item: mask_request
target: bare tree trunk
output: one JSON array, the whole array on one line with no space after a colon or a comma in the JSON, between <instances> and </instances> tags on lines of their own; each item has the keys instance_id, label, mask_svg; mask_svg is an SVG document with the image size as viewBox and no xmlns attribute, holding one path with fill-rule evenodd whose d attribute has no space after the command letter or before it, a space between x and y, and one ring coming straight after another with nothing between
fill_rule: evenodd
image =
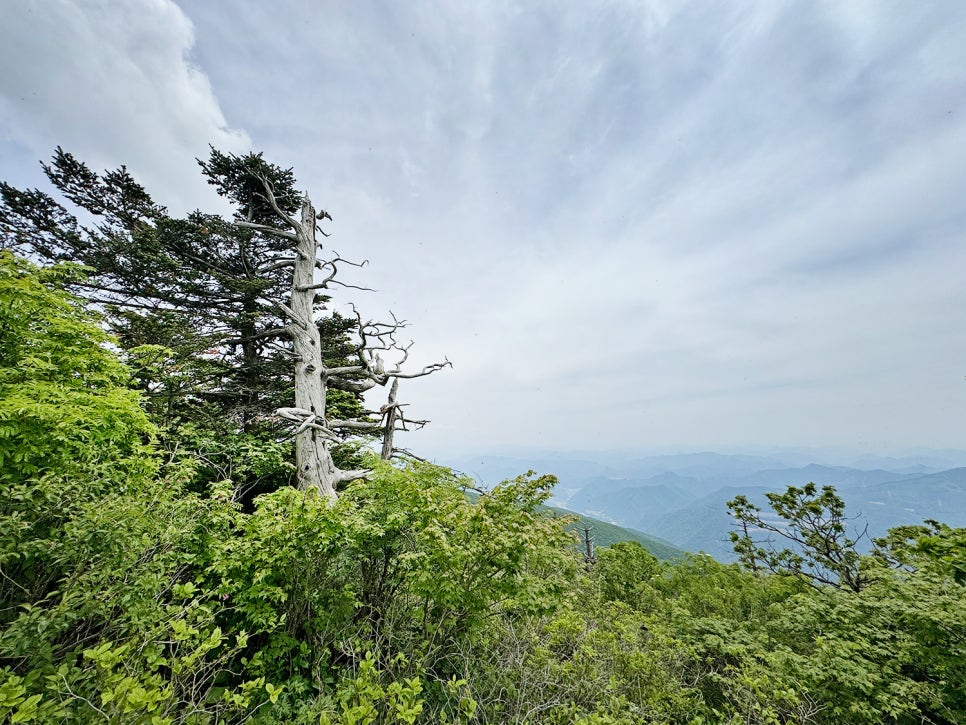
<instances>
[{"instance_id":1,"label":"bare tree trunk","mask_svg":"<svg viewBox=\"0 0 966 725\"><path fill-rule=\"evenodd\" d=\"M398 417L397 396L399 379L395 378L390 389L389 397L386 409L386 415L381 456L381 460L391 460L393 452L393 441L396 423Z\"/></svg>"},{"instance_id":2,"label":"bare tree trunk","mask_svg":"<svg viewBox=\"0 0 966 725\"><path fill-rule=\"evenodd\" d=\"M393 323L363 322L358 313L360 343L354 351L359 363L327 368L323 361L319 328L314 318L318 290L327 289L329 284L343 284L335 281L338 263L353 264L337 256L325 262L318 261L317 218L332 218L324 211L317 215L307 194L302 201L299 220L280 209L268 177L259 176L265 192L264 197L277 216L292 231L248 220L235 221L239 226L283 238L296 245L295 257L278 259L266 267L266 271L292 266L293 272L291 294L288 306L277 300L270 301L290 321L283 330L293 339L295 406L276 409L277 415L295 424L296 474L298 487L302 490L317 490L321 495L335 499L338 484L368 476L371 470L341 470L336 467L329 450L329 442L341 439L338 432L368 430L373 426L369 421L328 419L326 415L326 389L330 384L359 394L393 379L388 416L387 437L384 441L383 458L391 457L395 424L415 423L421 426L426 421L407 421L399 409L396 397L398 379L423 377L451 365L449 361L433 363L414 373L403 373L400 366L406 361L411 345L399 345L394 336L406 323L393 317ZM401 360L387 371L379 354L381 349L401 352ZM317 267L329 272L319 284L314 281ZM362 379L353 380L342 377L354 375Z\"/></svg>"},{"instance_id":3,"label":"bare tree trunk","mask_svg":"<svg viewBox=\"0 0 966 725\"><path fill-rule=\"evenodd\" d=\"M335 498L340 475L331 457L325 432L312 423L325 420L326 389L322 375L323 367L320 334L314 319L314 298L316 293L313 287L317 253L315 210L306 194L301 207L301 224L297 232L298 242L290 302L292 322L289 328L294 343L295 365L295 407L313 414L299 428L295 438L295 452L298 487L302 490L314 489L324 496Z\"/></svg>"}]
</instances>

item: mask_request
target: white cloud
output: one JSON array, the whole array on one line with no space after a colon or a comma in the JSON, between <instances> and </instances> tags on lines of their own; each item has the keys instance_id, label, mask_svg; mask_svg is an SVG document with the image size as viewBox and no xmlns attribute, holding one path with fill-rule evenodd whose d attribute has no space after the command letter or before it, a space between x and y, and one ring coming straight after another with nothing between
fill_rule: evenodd
<instances>
[{"instance_id":1,"label":"white cloud","mask_svg":"<svg viewBox=\"0 0 966 725\"><path fill-rule=\"evenodd\" d=\"M45 156L57 142L102 165L128 162L150 187L193 199L200 180L190 160L209 142L228 149L248 142L224 120L245 128L273 162L294 166L300 181L334 217L331 242L341 254L373 262L354 279L382 290L359 300L373 315L388 308L413 321L416 363L449 355L456 369L405 386L414 414L434 419L415 446L543 443L549 445L757 443L812 444L890 439L897 444L955 444L966 420L966 339L955 330L966 301L960 278L966 222L966 45L966 6L951 1L893 8L881 3L706 3L702 2L322 4L294 0L236 5L184 0L182 13L170 4L48 3L59 23L17 12L1 57L7 67L32 57L40 63L3 82L3 118L17 141Z\"/></svg>"},{"instance_id":2,"label":"white cloud","mask_svg":"<svg viewBox=\"0 0 966 725\"><path fill-rule=\"evenodd\" d=\"M158 0L119 3L106 0L25 1L7 4L0 30L0 63L6 69L0 80L0 121L8 142L28 148L39 159L47 159L58 144L98 169L126 164L142 183L159 195L159 200L181 211L212 202L213 196L197 172L193 158L206 156L209 142L223 149L245 150L250 144L246 133L229 127L204 73L189 60L195 34L190 21L172 1Z\"/></svg>"}]
</instances>

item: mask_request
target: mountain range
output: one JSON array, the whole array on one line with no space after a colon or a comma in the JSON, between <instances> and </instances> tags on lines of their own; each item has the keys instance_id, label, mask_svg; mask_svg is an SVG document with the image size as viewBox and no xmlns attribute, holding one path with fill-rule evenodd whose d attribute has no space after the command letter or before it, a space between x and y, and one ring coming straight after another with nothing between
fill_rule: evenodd
<instances>
[{"instance_id":1,"label":"mountain range","mask_svg":"<svg viewBox=\"0 0 966 725\"><path fill-rule=\"evenodd\" d=\"M474 456L452 460L447 464L477 479L485 487L531 469L541 473L554 473L560 480L550 504L649 535L689 552L702 551L726 562L734 559L729 537L732 523L725 503L741 493L767 511L766 493L809 483L834 486L844 500L854 534L866 533L863 545L897 525L921 523L929 518L954 526L966 526L966 452L937 451L899 457L862 456L849 460L848 464L807 461L807 452L795 451L761 455L727 454L710 452L645 456L577 457L549 454L538 456Z\"/></svg>"}]
</instances>

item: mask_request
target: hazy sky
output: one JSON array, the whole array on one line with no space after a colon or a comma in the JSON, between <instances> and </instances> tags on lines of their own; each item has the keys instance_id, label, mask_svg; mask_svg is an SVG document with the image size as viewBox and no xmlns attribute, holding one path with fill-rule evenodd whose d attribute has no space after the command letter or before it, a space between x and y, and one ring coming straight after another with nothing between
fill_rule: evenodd
<instances>
[{"instance_id":1,"label":"hazy sky","mask_svg":"<svg viewBox=\"0 0 966 725\"><path fill-rule=\"evenodd\" d=\"M434 423L406 444L431 453L511 446L689 448L758 445L965 446L966 424L966 2L778 2L366 2L221 2L152 0L12 0L4 3L0 35L0 171L11 184L47 187L38 165L59 144L100 169L126 164L157 198L175 211L225 209L203 183L194 160L212 144L226 151L264 150L269 160L294 167L301 186L333 216L331 245L343 255L372 262L352 280L379 288L377 293L351 295L371 317L395 312L411 321L416 364L448 356L455 369L403 387L412 414Z\"/></svg>"}]
</instances>

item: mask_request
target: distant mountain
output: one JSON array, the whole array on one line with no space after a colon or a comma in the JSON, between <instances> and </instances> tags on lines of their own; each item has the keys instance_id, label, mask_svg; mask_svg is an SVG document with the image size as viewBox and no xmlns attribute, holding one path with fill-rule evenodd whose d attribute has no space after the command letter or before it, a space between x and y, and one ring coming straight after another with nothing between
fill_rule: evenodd
<instances>
[{"instance_id":1,"label":"distant mountain","mask_svg":"<svg viewBox=\"0 0 966 725\"><path fill-rule=\"evenodd\" d=\"M610 467L601 463L579 459L558 458L550 459L509 457L503 456L470 456L441 461L441 463L472 478L485 488L491 487L501 482L533 470L540 474L554 474L560 482L555 491L555 502L564 506L569 496L585 485L586 481L598 477L605 477L615 473Z\"/></svg>"},{"instance_id":2,"label":"distant mountain","mask_svg":"<svg viewBox=\"0 0 966 725\"><path fill-rule=\"evenodd\" d=\"M683 454L651 456L626 463L621 467L638 475L654 475L658 473L673 472L703 480L710 478L720 478L724 476L739 476L770 468L782 467L783 463L778 459L760 456L722 454L713 452L700 452Z\"/></svg>"},{"instance_id":3,"label":"distant mountain","mask_svg":"<svg viewBox=\"0 0 966 725\"><path fill-rule=\"evenodd\" d=\"M771 486L780 486L783 490L790 482L812 482L823 485L834 485L838 490L915 478L920 474L904 474L881 469L864 470L842 466L826 466L813 463L802 467L764 470L743 478L742 481L752 485Z\"/></svg>"},{"instance_id":4,"label":"distant mountain","mask_svg":"<svg viewBox=\"0 0 966 725\"><path fill-rule=\"evenodd\" d=\"M686 551L706 553L722 561L731 561L735 559L729 534L732 528L732 521L725 503L738 495L745 495L753 502L765 508L766 502L764 494L769 489L758 487L724 487L704 496L650 523L648 529L656 536L664 538Z\"/></svg>"},{"instance_id":5,"label":"distant mountain","mask_svg":"<svg viewBox=\"0 0 966 725\"><path fill-rule=\"evenodd\" d=\"M724 487L653 519L646 518L627 521L627 525L638 526L688 551L702 551L722 560L734 560L729 535L732 524L726 503L740 493L744 495L767 511L766 491L782 491L789 485L802 485L810 481L820 485L834 485L846 504L846 514L854 518L852 534L860 534L868 527L865 545L871 545L871 538L883 535L892 527L907 524L918 524L929 518L954 526L966 526L966 467L923 476L907 476L896 480L880 482L882 471L851 471L847 474L838 468L822 471L815 467L806 467L749 478L745 484Z\"/></svg>"},{"instance_id":6,"label":"distant mountain","mask_svg":"<svg viewBox=\"0 0 966 725\"><path fill-rule=\"evenodd\" d=\"M871 531L878 535L890 527L902 524L918 524L927 519L933 519L952 526L966 526L966 467L897 481L885 482L848 492L844 497L850 511L868 521Z\"/></svg>"},{"instance_id":7,"label":"distant mountain","mask_svg":"<svg viewBox=\"0 0 966 725\"><path fill-rule=\"evenodd\" d=\"M649 534L685 551L703 551L725 561L734 559L728 535L732 525L725 502L742 493L767 510L766 493L809 482L835 486L846 503L846 510L860 532L867 524L869 537L882 536L891 527L934 519L953 526L966 526L966 467L934 468L938 463L966 461L963 451L916 451L901 457L833 455L833 463L806 460L807 451L797 449L786 455L733 455L707 452L652 456L620 456L592 460L547 456L532 461L522 457L476 457L458 462L456 466L488 486L531 469L556 475L560 481L551 503L600 520L597 526L611 524ZM842 466L843 459L860 464Z\"/></svg>"},{"instance_id":8,"label":"distant mountain","mask_svg":"<svg viewBox=\"0 0 966 725\"><path fill-rule=\"evenodd\" d=\"M670 472L666 472L642 479L632 478L590 478L581 489L567 500L568 508L583 510L605 510L614 505L635 506L626 497L637 498L645 508L649 508L652 501L660 501L660 509L667 510L682 505L692 497L688 492L696 489L700 480Z\"/></svg>"}]
</instances>

